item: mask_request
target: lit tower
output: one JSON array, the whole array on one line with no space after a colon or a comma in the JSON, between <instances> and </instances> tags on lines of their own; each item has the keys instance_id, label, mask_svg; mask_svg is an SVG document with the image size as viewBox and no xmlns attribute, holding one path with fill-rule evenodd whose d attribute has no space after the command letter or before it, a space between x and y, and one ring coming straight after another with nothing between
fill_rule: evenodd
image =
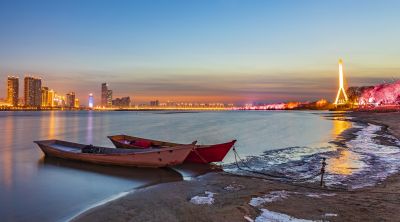
<instances>
[{"instance_id":1,"label":"lit tower","mask_svg":"<svg viewBox=\"0 0 400 222\"><path fill-rule=\"evenodd\" d=\"M343 63L342 59L339 59L339 87L336 98L334 104L336 105L340 105L345 104L348 102L348 98L346 92L344 88L344 80L343 67Z\"/></svg>"},{"instance_id":2,"label":"lit tower","mask_svg":"<svg viewBox=\"0 0 400 222\"><path fill-rule=\"evenodd\" d=\"M90 92L89 97L88 101L89 99L88 104L89 108L92 109L94 105L94 103L93 94L91 93Z\"/></svg>"}]
</instances>

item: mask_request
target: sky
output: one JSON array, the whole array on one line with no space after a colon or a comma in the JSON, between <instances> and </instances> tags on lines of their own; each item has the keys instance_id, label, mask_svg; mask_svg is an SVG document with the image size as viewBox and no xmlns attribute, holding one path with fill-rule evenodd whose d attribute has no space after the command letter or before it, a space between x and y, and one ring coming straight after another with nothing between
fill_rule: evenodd
<instances>
[{"instance_id":1,"label":"sky","mask_svg":"<svg viewBox=\"0 0 400 222\"><path fill-rule=\"evenodd\" d=\"M87 103L87 95L94 92L96 103L100 100L101 82L107 82L115 97L131 96L136 104L155 100L242 103L263 102L308 101L324 98L333 101L337 89L338 59L343 57L345 77L349 85L369 85L400 79L400 1L352 0L319 1L303 0L134 0L127 1L96 0L34 0L0 0L0 97L5 97L7 74L20 76L20 97L22 93L24 75L42 76L43 85L53 89L61 95L73 90L83 103Z\"/></svg>"}]
</instances>

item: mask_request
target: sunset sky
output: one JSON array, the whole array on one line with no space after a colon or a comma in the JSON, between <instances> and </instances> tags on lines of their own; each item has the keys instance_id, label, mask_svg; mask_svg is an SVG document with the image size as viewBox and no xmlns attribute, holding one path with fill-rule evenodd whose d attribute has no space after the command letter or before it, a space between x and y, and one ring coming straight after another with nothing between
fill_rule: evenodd
<instances>
[{"instance_id":1,"label":"sunset sky","mask_svg":"<svg viewBox=\"0 0 400 222\"><path fill-rule=\"evenodd\" d=\"M5 97L6 75L16 75L20 77L20 96L22 96L24 74L30 74L43 77L43 85L63 94L74 90L85 105L88 93L92 92L99 102L101 82L107 82L114 93L114 97L131 96L136 103L147 102L154 99L180 101L214 101L239 103L299 100L303 101L323 98L334 99L337 85L338 59L343 57L345 74L349 85L375 84L400 78L400 1L354 0L321 1L275 0L159 0L103 1L99 0L5 1L0 2L0 97Z\"/></svg>"}]
</instances>

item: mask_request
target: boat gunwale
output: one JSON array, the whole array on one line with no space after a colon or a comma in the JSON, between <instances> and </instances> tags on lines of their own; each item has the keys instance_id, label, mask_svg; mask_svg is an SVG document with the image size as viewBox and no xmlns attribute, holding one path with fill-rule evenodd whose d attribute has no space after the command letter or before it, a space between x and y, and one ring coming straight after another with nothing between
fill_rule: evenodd
<instances>
[{"instance_id":1,"label":"boat gunwale","mask_svg":"<svg viewBox=\"0 0 400 222\"><path fill-rule=\"evenodd\" d=\"M113 142L117 142L127 146L136 147L138 147L137 146L130 144L125 144L118 140L113 138L118 137L130 138L133 140L138 139L145 140L158 143L169 144L174 145L172 146L165 145L159 149L167 149L170 147L182 146L187 145L192 145L190 144L185 144L170 142L156 140L139 137L132 136L124 134L119 134L117 135L106 136ZM232 140L224 143L212 144L199 145L191 143L194 145L194 149L211 148L214 146L224 145L226 144L235 143L238 141L235 139ZM146 148L137 148L140 149L148 149ZM128 149L135 149L133 148L125 148ZM128 140L130 139L125 139Z\"/></svg>"},{"instance_id":2,"label":"boat gunwale","mask_svg":"<svg viewBox=\"0 0 400 222\"><path fill-rule=\"evenodd\" d=\"M57 144L57 142L66 143L71 145L75 145L76 146L71 146L65 145L68 147L73 148L77 150L83 150L81 149L87 145L83 144L82 144L65 141L61 140L55 140L57 139L53 140L46 140L32 141L38 145L42 145L46 147L59 152L85 156L87 155L89 156L93 155L100 156L124 156L146 154L159 153L163 153L172 151L176 150L187 149L191 148L192 151L194 149L194 145L190 145L174 147L162 148L136 149L116 148L97 146L94 147L98 148L104 148L108 150L118 149L121 150L131 151L133 152L123 153L92 153L72 152L55 148L50 145Z\"/></svg>"}]
</instances>

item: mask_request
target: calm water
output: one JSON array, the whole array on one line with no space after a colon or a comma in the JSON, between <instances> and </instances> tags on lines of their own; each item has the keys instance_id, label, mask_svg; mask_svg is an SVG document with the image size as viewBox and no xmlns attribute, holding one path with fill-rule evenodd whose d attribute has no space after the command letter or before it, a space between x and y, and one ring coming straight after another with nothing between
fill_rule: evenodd
<instances>
[{"instance_id":1,"label":"calm water","mask_svg":"<svg viewBox=\"0 0 400 222\"><path fill-rule=\"evenodd\" d=\"M107 140L106 135L125 133L157 139L188 143L198 139L200 144L219 143L235 139L239 140L236 146L242 156L263 156L266 151L283 150L291 147L292 152L280 153L270 161L286 159L295 160L314 152L318 152L322 149L332 149L328 142L341 132L351 126L349 122L334 120L328 120L319 115L309 112L210 112L188 113L146 112L88 112L84 111L68 112L50 111L48 112L0 112L0 214L2 221L45 221L64 220L92 205L119 193L145 185L183 179L181 174L191 170L181 166L177 171L169 169L143 169L108 167L44 158L43 154L32 141L37 140L54 138L108 146L113 145ZM231 153L224 160L228 164L234 160ZM346 164L346 160L340 160L337 165ZM339 172L341 168L331 167Z\"/></svg>"}]
</instances>

